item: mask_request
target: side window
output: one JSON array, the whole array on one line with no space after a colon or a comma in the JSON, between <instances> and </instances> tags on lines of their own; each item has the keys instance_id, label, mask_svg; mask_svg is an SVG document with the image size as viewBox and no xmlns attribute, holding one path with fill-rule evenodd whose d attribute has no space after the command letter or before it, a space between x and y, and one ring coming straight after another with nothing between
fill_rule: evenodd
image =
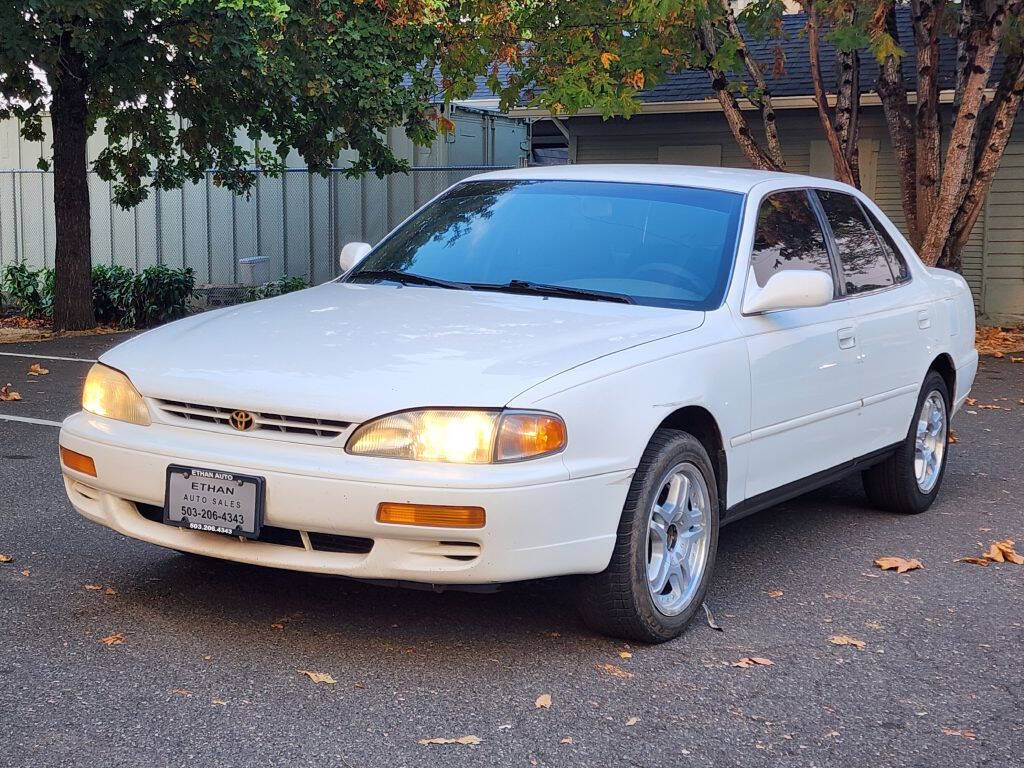
<instances>
[{"instance_id":1,"label":"side window","mask_svg":"<svg viewBox=\"0 0 1024 768\"><path fill-rule=\"evenodd\" d=\"M785 191L771 194L762 201L759 210L751 261L757 285L763 287L775 272L791 269L808 269L819 270L831 274L831 267L823 233L817 216L812 208L806 191Z\"/></svg>"},{"instance_id":2,"label":"side window","mask_svg":"<svg viewBox=\"0 0 1024 768\"><path fill-rule=\"evenodd\" d=\"M891 236L875 215L862 204L862 209L867 216L880 240L886 258L897 283L909 282L910 276L909 268L902 252Z\"/></svg>"},{"instance_id":3,"label":"side window","mask_svg":"<svg viewBox=\"0 0 1024 768\"><path fill-rule=\"evenodd\" d=\"M871 225L866 219L858 201L848 194L831 191L818 190L817 193L832 231L845 287L845 293L849 295L884 288L894 284L894 279L880 241Z\"/></svg>"}]
</instances>

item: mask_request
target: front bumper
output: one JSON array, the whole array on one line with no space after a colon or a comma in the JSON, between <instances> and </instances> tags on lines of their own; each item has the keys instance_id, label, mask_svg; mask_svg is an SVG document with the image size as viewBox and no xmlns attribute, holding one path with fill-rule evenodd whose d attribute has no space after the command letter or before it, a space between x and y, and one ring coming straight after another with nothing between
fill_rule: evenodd
<instances>
[{"instance_id":1,"label":"front bumper","mask_svg":"<svg viewBox=\"0 0 1024 768\"><path fill-rule=\"evenodd\" d=\"M68 418L61 428L60 445L95 459L97 478L62 467L66 490L74 508L85 517L128 536L174 549L258 565L367 579L411 581L433 584L485 584L602 571L609 561L632 470L570 480L559 456L514 465L456 466L350 456L337 449L157 424L144 428L80 412ZM264 524L294 534L287 543L242 540L228 536L173 527L154 521L151 506L163 507L166 469L172 463L258 475L267 479ZM485 527L471 530L385 524L375 521L378 503L389 502L483 506L487 514ZM313 533L370 540L369 551L332 551L319 548Z\"/></svg>"}]
</instances>

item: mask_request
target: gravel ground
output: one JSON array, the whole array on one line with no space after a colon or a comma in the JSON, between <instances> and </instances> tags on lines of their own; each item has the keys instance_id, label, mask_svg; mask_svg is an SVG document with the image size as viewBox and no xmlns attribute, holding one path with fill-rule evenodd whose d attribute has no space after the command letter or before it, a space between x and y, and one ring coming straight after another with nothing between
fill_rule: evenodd
<instances>
[{"instance_id":1,"label":"gravel ground","mask_svg":"<svg viewBox=\"0 0 1024 768\"><path fill-rule=\"evenodd\" d=\"M574 613L572 579L517 585L496 594L429 593L199 559L130 540L75 515L60 485L54 426L4 420L13 415L57 422L74 409L87 362L11 357L10 353L90 359L122 337L108 336L0 346L0 382L10 382L25 396L21 403L0 403L0 551L14 560L0 566L0 766L238 765L399 766L467 765L706 766L938 766L1019 765L1024 753L1024 566L955 563L999 538L1016 538L1024 552L1020 475L1024 457L1024 365L985 357L974 393L980 405L955 417L956 443L938 502L925 516L899 517L871 510L855 477L724 528L718 568L709 599L722 633L698 621L681 639L658 647L634 646L590 634ZM900 575L871 566L883 554L919 558L925 568ZM420 745L420 739L478 736L480 745ZM769 657L775 664L745 669L730 665L745 656ZM827 642L838 633L864 641L863 650ZM314 684L299 669L331 674L337 684ZM36 360L52 371L39 379L24 374ZM99 641L117 632L125 641L108 647ZM536 709L537 696L548 693L553 703Z\"/></svg>"}]
</instances>

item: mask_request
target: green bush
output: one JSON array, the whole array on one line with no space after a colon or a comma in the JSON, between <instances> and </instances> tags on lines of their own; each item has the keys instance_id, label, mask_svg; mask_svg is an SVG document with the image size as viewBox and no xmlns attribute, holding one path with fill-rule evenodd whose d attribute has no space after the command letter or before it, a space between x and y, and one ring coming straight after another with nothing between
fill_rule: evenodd
<instances>
[{"instance_id":1,"label":"green bush","mask_svg":"<svg viewBox=\"0 0 1024 768\"><path fill-rule=\"evenodd\" d=\"M304 289L309 287L305 279L301 277L292 277L286 276L276 281L265 283L261 285L249 287L246 292L245 301L254 301L273 297Z\"/></svg>"},{"instance_id":2,"label":"green bush","mask_svg":"<svg viewBox=\"0 0 1024 768\"><path fill-rule=\"evenodd\" d=\"M97 322L139 328L147 327L179 318L186 314L188 301L194 294L195 279L193 270L189 268L173 269L163 265L149 267L137 274L122 266L97 265L92 268L93 304ZM52 269L31 270L24 264L7 266L0 281L0 288L20 313L29 317L52 316L54 273Z\"/></svg>"},{"instance_id":3,"label":"green bush","mask_svg":"<svg viewBox=\"0 0 1024 768\"><path fill-rule=\"evenodd\" d=\"M93 300L93 306L97 322L104 324L113 324L121 321L126 297L130 296L134 273L125 267L119 266L96 265L92 268Z\"/></svg>"},{"instance_id":4,"label":"green bush","mask_svg":"<svg viewBox=\"0 0 1024 768\"><path fill-rule=\"evenodd\" d=\"M31 318L50 315L52 311L53 270L48 268L32 270L25 263L6 266L0 281L0 291L13 306L22 314Z\"/></svg>"},{"instance_id":5,"label":"green bush","mask_svg":"<svg viewBox=\"0 0 1024 768\"><path fill-rule=\"evenodd\" d=\"M150 266L133 277L128 287L115 296L118 306L123 312L120 322L123 326L143 328L174 320L184 316L188 311L188 300L194 295L195 277L193 270L189 267L173 269L164 265Z\"/></svg>"}]
</instances>

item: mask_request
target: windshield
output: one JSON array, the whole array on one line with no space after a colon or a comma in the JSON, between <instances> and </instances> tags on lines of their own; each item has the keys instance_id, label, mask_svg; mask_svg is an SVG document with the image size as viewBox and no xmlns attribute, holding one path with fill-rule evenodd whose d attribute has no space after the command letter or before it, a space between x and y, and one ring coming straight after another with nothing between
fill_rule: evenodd
<instances>
[{"instance_id":1,"label":"windshield","mask_svg":"<svg viewBox=\"0 0 1024 768\"><path fill-rule=\"evenodd\" d=\"M345 279L351 282L401 279L401 272L435 281L494 290L535 290L540 286L573 289L557 295L594 299L627 297L637 304L709 310L721 305L735 252L743 195L726 191L646 184L574 181L474 181L457 186L425 208L385 240Z\"/></svg>"}]
</instances>

